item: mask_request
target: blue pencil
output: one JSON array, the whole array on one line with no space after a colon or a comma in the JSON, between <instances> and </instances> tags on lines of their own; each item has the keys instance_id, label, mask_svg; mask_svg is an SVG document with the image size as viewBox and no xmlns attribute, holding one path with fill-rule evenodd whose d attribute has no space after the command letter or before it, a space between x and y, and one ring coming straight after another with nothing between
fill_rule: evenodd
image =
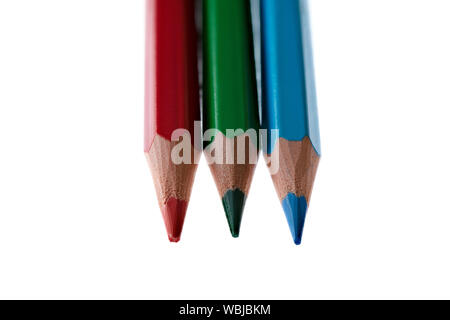
<instances>
[{"instance_id":1,"label":"blue pencil","mask_svg":"<svg viewBox=\"0 0 450 320\"><path fill-rule=\"evenodd\" d=\"M312 56L310 26L307 0L261 0L262 84L262 128L268 129L268 142L263 147L266 160L271 170L272 178L286 216L294 242L298 245L301 243L304 224L314 181L321 153L313 62Z\"/></svg>"}]
</instances>

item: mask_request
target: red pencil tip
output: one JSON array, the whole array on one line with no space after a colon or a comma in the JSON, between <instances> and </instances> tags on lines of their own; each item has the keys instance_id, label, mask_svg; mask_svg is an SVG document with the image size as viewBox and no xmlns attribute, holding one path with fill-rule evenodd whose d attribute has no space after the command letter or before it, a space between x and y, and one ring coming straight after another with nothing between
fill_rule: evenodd
<instances>
[{"instance_id":1,"label":"red pencil tip","mask_svg":"<svg viewBox=\"0 0 450 320\"><path fill-rule=\"evenodd\" d=\"M180 241L182 231L188 204L186 201L180 200L174 198L170 198L166 203L162 209L162 212L169 240L175 243Z\"/></svg>"},{"instance_id":2,"label":"red pencil tip","mask_svg":"<svg viewBox=\"0 0 450 320\"><path fill-rule=\"evenodd\" d=\"M173 237L169 235L168 237L170 242L174 243L178 243L180 241L180 237Z\"/></svg>"}]
</instances>

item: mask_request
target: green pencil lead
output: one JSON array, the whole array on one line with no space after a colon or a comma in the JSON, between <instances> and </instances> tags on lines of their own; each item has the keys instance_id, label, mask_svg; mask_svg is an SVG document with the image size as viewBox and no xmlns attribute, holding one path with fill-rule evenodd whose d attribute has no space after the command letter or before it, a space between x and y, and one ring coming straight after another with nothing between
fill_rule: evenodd
<instances>
[{"instance_id":1,"label":"green pencil lead","mask_svg":"<svg viewBox=\"0 0 450 320\"><path fill-rule=\"evenodd\" d=\"M223 205L226 215L231 234L235 238L239 237L241 222L244 208L246 200L245 194L239 189L231 190L226 192L222 199Z\"/></svg>"}]
</instances>

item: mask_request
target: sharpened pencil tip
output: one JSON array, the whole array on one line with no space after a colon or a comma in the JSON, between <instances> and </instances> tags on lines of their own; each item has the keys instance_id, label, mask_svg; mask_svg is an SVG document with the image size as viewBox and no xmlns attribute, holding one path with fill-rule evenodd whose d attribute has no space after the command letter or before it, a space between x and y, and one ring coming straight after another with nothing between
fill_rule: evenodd
<instances>
[{"instance_id":1,"label":"sharpened pencil tip","mask_svg":"<svg viewBox=\"0 0 450 320\"><path fill-rule=\"evenodd\" d=\"M169 235L168 237L170 242L174 243L178 243L180 241L180 237L173 237Z\"/></svg>"},{"instance_id":2,"label":"sharpened pencil tip","mask_svg":"<svg viewBox=\"0 0 450 320\"><path fill-rule=\"evenodd\" d=\"M296 245L300 245L302 241L302 237L306 215L308 207L306 199L304 196L298 197L291 193L283 199L282 204L289 226L293 239Z\"/></svg>"},{"instance_id":3,"label":"sharpened pencil tip","mask_svg":"<svg viewBox=\"0 0 450 320\"><path fill-rule=\"evenodd\" d=\"M238 238L239 236L242 217L246 199L245 195L242 191L238 189L233 189L235 190L230 190L226 192L222 199L223 205L226 215L229 227L233 238Z\"/></svg>"},{"instance_id":4,"label":"sharpened pencil tip","mask_svg":"<svg viewBox=\"0 0 450 320\"><path fill-rule=\"evenodd\" d=\"M188 204L186 201L174 198L170 198L163 207L162 210L164 220L166 227L168 237L170 242L174 242L175 243L180 241L182 231Z\"/></svg>"}]
</instances>

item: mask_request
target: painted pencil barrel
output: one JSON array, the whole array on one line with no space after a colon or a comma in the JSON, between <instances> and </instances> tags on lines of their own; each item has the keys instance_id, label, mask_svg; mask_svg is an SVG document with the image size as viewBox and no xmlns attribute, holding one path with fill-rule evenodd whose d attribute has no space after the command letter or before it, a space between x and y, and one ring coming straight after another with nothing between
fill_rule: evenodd
<instances>
[{"instance_id":1,"label":"painted pencil barrel","mask_svg":"<svg viewBox=\"0 0 450 320\"><path fill-rule=\"evenodd\" d=\"M303 228L312 188L321 152L318 122L314 72L312 56L310 26L307 0L261 0L262 66L262 127L268 130L269 141L263 147L266 158L277 159L280 168L272 176L278 195L282 203L295 243L300 244ZM276 135L272 135L270 130L278 130Z\"/></svg>"},{"instance_id":2,"label":"painted pencil barrel","mask_svg":"<svg viewBox=\"0 0 450 320\"><path fill-rule=\"evenodd\" d=\"M221 197L232 235L238 237L243 209L246 200L258 155L258 139L259 120L252 31L250 5L249 0L204 0L203 5L203 54L204 108L203 124L205 132L205 141L204 145L205 153ZM217 161L217 154L213 160L211 150L229 150L230 145L235 145L241 137L250 139L250 143L246 144L245 151L245 162L238 164L236 160L237 155L225 152L221 154L221 161ZM240 134L234 135L236 129L243 130ZM218 131L208 134L211 128ZM225 160L231 157L231 163Z\"/></svg>"},{"instance_id":3,"label":"painted pencil barrel","mask_svg":"<svg viewBox=\"0 0 450 320\"><path fill-rule=\"evenodd\" d=\"M308 1L302 0L261 0L262 57L263 81L263 95L262 124L265 129L279 129L279 136L291 141L300 141L306 136L310 137L316 151L320 155L320 139L318 127L314 71L312 57L308 8ZM268 146L267 153L271 153L274 144Z\"/></svg>"},{"instance_id":4,"label":"painted pencil barrel","mask_svg":"<svg viewBox=\"0 0 450 320\"><path fill-rule=\"evenodd\" d=\"M147 0L146 64L145 141L145 151L149 151L153 138L157 134L169 140L174 130L180 128L187 129L193 136L194 130L194 122L200 119L198 70L197 65L197 35L195 25L195 0Z\"/></svg>"},{"instance_id":5,"label":"painted pencil barrel","mask_svg":"<svg viewBox=\"0 0 450 320\"><path fill-rule=\"evenodd\" d=\"M195 148L194 135L194 122L200 120L199 88L197 62L197 37L195 25L195 0L147 0L146 53L146 81L144 150L147 157L152 174L159 203L164 219L169 239L174 242L179 241L190 196L197 165L197 161L201 151ZM176 129L184 129L183 139L190 139L191 149L186 151L191 161L179 163L172 160L172 152L179 141L172 141L172 135Z\"/></svg>"},{"instance_id":6,"label":"painted pencil barrel","mask_svg":"<svg viewBox=\"0 0 450 320\"><path fill-rule=\"evenodd\" d=\"M241 129L245 131L250 128L258 128L259 120L258 115L256 82L250 9L250 3L246 0L204 0L204 11L204 102L205 106L204 119L204 129L215 128L225 134L227 129Z\"/></svg>"}]
</instances>

